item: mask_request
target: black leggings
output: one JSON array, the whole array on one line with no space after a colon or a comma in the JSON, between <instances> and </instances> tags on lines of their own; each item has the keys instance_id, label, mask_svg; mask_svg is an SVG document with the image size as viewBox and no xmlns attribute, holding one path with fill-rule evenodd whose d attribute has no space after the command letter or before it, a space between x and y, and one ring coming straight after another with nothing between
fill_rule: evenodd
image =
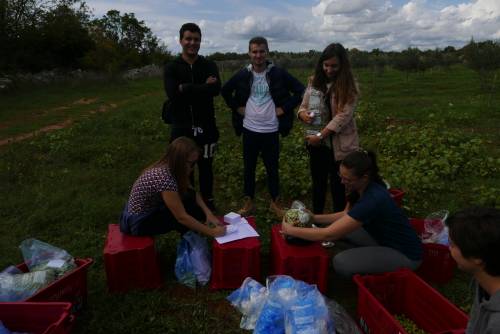
<instances>
[{"instance_id":1,"label":"black leggings","mask_svg":"<svg viewBox=\"0 0 500 334\"><path fill-rule=\"evenodd\" d=\"M172 127L170 142L181 136L185 136L193 139L200 148L201 152L197 162L198 168L199 190L202 196L205 200L213 198L213 158L217 146L217 142L219 137L219 133L216 127L205 128L203 134L197 134L197 136L193 136L193 130L191 129ZM192 184L194 181L194 174L192 174L191 178Z\"/></svg>"},{"instance_id":2,"label":"black leggings","mask_svg":"<svg viewBox=\"0 0 500 334\"><path fill-rule=\"evenodd\" d=\"M137 235L142 236L164 234L174 230L182 234L183 234L189 231L187 227L178 222L171 212L163 202L161 207L145 219L140 222L137 229ZM204 221L206 217L203 211L196 202L195 194L193 190L189 190L187 195L185 195L182 201L185 209L187 213L199 221Z\"/></svg>"},{"instance_id":3,"label":"black leggings","mask_svg":"<svg viewBox=\"0 0 500 334\"><path fill-rule=\"evenodd\" d=\"M330 178L330 190L332 195L333 207L333 212L338 212L344 210L346 203L345 192L345 188L341 181L340 177L338 176L340 161L335 161L333 151L332 149L324 145L316 146L307 145L307 149L309 153L310 161L310 168L312 180L313 208L313 213L318 214L323 213L326 197L328 182Z\"/></svg>"}]
</instances>

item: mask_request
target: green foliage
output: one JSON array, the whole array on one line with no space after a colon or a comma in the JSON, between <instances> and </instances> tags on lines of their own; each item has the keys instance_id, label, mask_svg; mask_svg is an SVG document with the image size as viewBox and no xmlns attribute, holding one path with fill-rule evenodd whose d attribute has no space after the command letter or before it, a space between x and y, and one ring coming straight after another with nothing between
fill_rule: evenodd
<instances>
[{"instance_id":1,"label":"green foliage","mask_svg":"<svg viewBox=\"0 0 500 334\"><path fill-rule=\"evenodd\" d=\"M491 105L491 97L495 89L498 76L497 70L500 69L500 43L490 40L476 43L473 39L463 49L465 64L478 73L481 81L481 89L485 92L491 93L488 102L488 107Z\"/></svg>"},{"instance_id":2,"label":"green foliage","mask_svg":"<svg viewBox=\"0 0 500 334\"><path fill-rule=\"evenodd\" d=\"M152 63L162 64L169 58L170 54L164 45L161 45L158 38L152 34L151 29L145 25L144 21L139 21L133 13L126 13L122 15L116 10L110 10L100 19L93 20L91 24L92 37L97 46L85 56L85 64L90 68L98 70L104 70L109 73L113 73L124 69L141 66Z\"/></svg>"},{"instance_id":3,"label":"green foliage","mask_svg":"<svg viewBox=\"0 0 500 334\"><path fill-rule=\"evenodd\" d=\"M77 0L62 0L49 2L34 0L7 0L0 3L0 10L4 12L3 18L0 22L0 31L4 32L1 36L1 45L9 45L9 52L1 52L0 57L0 70L20 69L34 71L56 67L78 67L81 57L93 46L87 28L89 11L85 4Z\"/></svg>"},{"instance_id":4,"label":"green foliage","mask_svg":"<svg viewBox=\"0 0 500 334\"><path fill-rule=\"evenodd\" d=\"M483 141L477 138L465 138L463 134L447 129L443 123L435 122L428 124L416 126L388 125L383 129L379 129L373 133L374 138L368 146L379 152L379 165L384 177L391 184L405 189L407 204L414 211L427 212L448 192L460 191L460 185L455 181L470 179L474 176L486 179L500 173L500 158L487 158L488 152ZM473 192L474 197L468 198L469 201L487 202L497 190L489 188L482 193Z\"/></svg>"},{"instance_id":5,"label":"green foliage","mask_svg":"<svg viewBox=\"0 0 500 334\"><path fill-rule=\"evenodd\" d=\"M413 321L403 314L397 314L399 315L395 315L395 317L400 323L408 334L428 334L424 330L420 329Z\"/></svg>"},{"instance_id":6,"label":"green foliage","mask_svg":"<svg viewBox=\"0 0 500 334\"><path fill-rule=\"evenodd\" d=\"M81 68L103 71L112 74L122 70L154 63L163 64L170 56L168 50L142 21L138 20L132 12L121 15L119 11L111 10L102 18L91 20L91 12L82 0L57 0L53 1L25 0L8 0L0 2L0 32L0 44L9 46L8 51L3 47L0 56L0 70L7 71L27 70L34 72L47 69L60 68L68 69Z\"/></svg>"}]
</instances>

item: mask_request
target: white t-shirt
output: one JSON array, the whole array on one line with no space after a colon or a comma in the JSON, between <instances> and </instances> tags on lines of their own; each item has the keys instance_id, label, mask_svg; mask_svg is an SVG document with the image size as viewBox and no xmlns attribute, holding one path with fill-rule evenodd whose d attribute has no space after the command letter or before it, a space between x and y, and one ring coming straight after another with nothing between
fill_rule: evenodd
<instances>
[{"instance_id":1,"label":"white t-shirt","mask_svg":"<svg viewBox=\"0 0 500 334\"><path fill-rule=\"evenodd\" d=\"M266 79L266 72L257 73L252 70L253 77L253 81L251 89L251 93L246 105L245 114L243 121L243 127L254 132L265 133L269 133L278 131L278 120L276 115L275 106L269 91L269 86Z\"/></svg>"}]
</instances>

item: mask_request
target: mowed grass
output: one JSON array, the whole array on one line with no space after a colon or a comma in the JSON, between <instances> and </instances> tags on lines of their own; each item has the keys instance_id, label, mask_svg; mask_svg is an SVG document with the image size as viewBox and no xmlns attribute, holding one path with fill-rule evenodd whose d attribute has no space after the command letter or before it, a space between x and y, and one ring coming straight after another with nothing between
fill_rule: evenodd
<instances>
[{"instance_id":1,"label":"mowed grass","mask_svg":"<svg viewBox=\"0 0 500 334\"><path fill-rule=\"evenodd\" d=\"M156 238L165 280L164 288L153 291L141 291L114 295L107 292L102 253L108 224L117 222L133 182L143 168L161 156L169 138L168 127L160 121L160 108L164 98L161 78L125 82L111 82L39 88L0 97L0 140L35 130L71 118L71 126L0 147L0 268L23 262L18 246L22 240L33 237L63 248L78 258L92 257L95 262L89 272L89 294L88 307L78 319L76 333L244 333L239 328L240 315L224 299L231 291L214 292L205 287L191 290L175 282L173 271L178 236L174 233ZM422 74L410 74L408 81L405 74L388 68L380 77L367 70L356 71L362 91L362 103L376 103L380 117L374 127L384 128L390 123L422 125L439 121L448 128L463 134L488 140L491 157L499 158L500 93L496 92L487 106L488 97L481 92L477 75L461 66L447 70L435 70ZM216 178L215 195L220 214L237 209L240 204L242 172L240 139L234 136L228 111L220 97L216 101L218 110L217 118L221 133L219 149L215 164ZM282 140L281 177L284 200L299 199L309 202L309 190L301 186L309 184L306 152L300 147L300 127L296 127L294 135ZM262 241L263 276L268 274L269 226L275 221L268 211L269 202L263 169L259 164L258 175L257 222ZM352 311L355 306L356 290L351 283L338 280L330 269L331 282L328 294ZM452 283L439 288L461 307L467 304L467 275L459 275ZM442 203L457 203L462 194L448 193L434 209L442 209ZM305 83L309 72L291 70ZM300 162L303 173L295 174L293 162ZM497 175L488 182L499 185L500 181ZM88 104L74 103L82 99L94 101ZM368 142L373 139L360 133L363 141Z\"/></svg>"}]
</instances>

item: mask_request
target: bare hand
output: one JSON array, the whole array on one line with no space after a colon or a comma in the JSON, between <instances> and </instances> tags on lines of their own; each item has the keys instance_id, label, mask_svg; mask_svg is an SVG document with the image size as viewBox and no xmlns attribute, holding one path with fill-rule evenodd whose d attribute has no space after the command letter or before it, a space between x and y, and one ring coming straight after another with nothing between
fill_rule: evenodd
<instances>
[{"instance_id":1,"label":"bare hand","mask_svg":"<svg viewBox=\"0 0 500 334\"><path fill-rule=\"evenodd\" d=\"M226 226L222 225L217 225L217 226L211 229L212 235L213 237L217 237L224 236L226 233Z\"/></svg>"},{"instance_id":2,"label":"bare hand","mask_svg":"<svg viewBox=\"0 0 500 334\"><path fill-rule=\"evenodd\" d=\"M284 110L280 107L276 107L275 110L277 116L280 116L284 114Z\"/></svg>"},{"instance_id":3,"label":"bare hand","mask_svg":"<svg viewBox=\"0 0 500 334\"><path fill-rule=\"evenodd\" d=\"M215 215L211 214L209 214L208 216L207 214L206 221L207 225L212 226L209 224L212 224L216 226L221 225L223 225Z\"/></svg>"},{"instance_id":4,"label":"bare hand","mask_svg":"<svg viewBox=\"0 0 500 334\"><path fill-rule=\"evenodd\" d=\"M238 113L243 116L245 115L245 107L238 107L237 110Z\"/></svg>"},{"instance_id":5,"label":"bare hand","mask_svg":"<svg viewBox=\"0 0 500 334\"><path fill-rule=\"evenodd\" d=\"M291 226L291 225L285 222L285 218L283 218L281 225L281 231L280 231L282 235L287 235L290 230Z\"/></svg>"},{"instance_id":6,"label":"bare hand","mask_svg":"<svg viewBox=\"0 0 500 334\"><path fill-rule=\"evenodd\" d=\"M321 138L317 137L319 136L312 135L308 135L307 137L306 135L306 140L309 145L314 146L319 146L321 143Z\"/></svg>"},{"instance_id":7,"label":"bare hand","mask_svg":"<svg viewBox=\"0 0 500 334\"><path fill-rule=\"evenodd\" d=\"M311 117L307 111L303 110L304 111L299 112L298 116L300 120L301 120L305 123L310 124L313 122L314 117Z\"/></svg>"},{"instance_id":8,"label":"bare hand","mask_svg":"<svg viewBox=\"0 0 500 334\"><path fill-rule=\"evenodd\" d=\"M211 76L207 78L206 83L208 84L212 84L217 82L217 78L215 76Z\"/></svg>"}]
</instances>

